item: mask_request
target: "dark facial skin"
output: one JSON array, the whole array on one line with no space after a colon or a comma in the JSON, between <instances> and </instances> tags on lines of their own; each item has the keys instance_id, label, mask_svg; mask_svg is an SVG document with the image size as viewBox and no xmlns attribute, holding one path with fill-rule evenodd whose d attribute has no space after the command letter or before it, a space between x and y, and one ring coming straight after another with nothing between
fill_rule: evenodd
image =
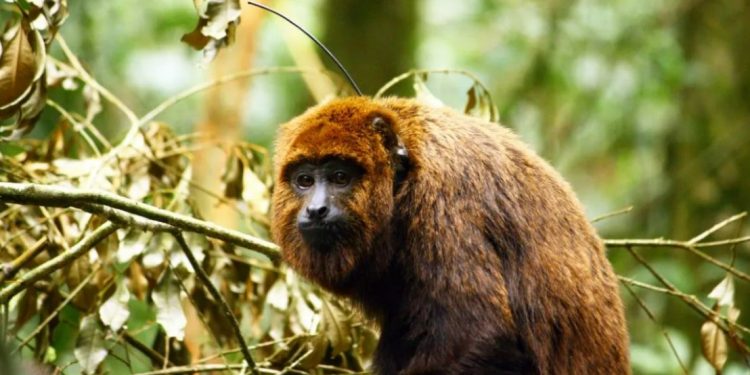
<instances>
[{"instance_id":1,"label":"dark facial skin","mask_svg":"<svg viewBox=\"0 0 750 375\"><path fill-rule=\"evenodd\" d=\"M304 202L297 216L297 224L303 239L308 245L317 250L327 250L334 246L339 239L345 238L348 218L343 203L351 193L362 174L362 170L354 163L346 160L332 159L319 163L303 163L291 168L289 175L289 183Z\"/></svg>"}]
</instances>

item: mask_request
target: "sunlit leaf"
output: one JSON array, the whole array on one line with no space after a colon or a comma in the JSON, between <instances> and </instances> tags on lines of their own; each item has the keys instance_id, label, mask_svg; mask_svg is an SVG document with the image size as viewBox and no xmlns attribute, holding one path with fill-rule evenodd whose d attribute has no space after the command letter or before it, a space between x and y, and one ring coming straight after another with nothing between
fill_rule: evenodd
<instances>
[{"instance_id":1,"label":"sunlit leaf","mask_svg":"<svg viewBox=\"0 0 750 375\"><path fill-rule=\"evenodd\" d=\"M182 305L180 296L181 292L178 282L174 279L174 275L168 271L163 276L161 281L152 293L152 298L157 311L156 322L161 325L168 337L173 337L181 341L184 339L185 329L187 321Z\"/></svg>"},{"instance_id":2,"label":"sunlit leaf","mask_svg":"<svg viewBox=\"0 0 750 375\"><path fill-rule=\"evenodd\" d=\"M287 287L285 283L280 279L275 282L269 291L266 298L267 303L280 311L286 311L288 307L289 303L289 292Z\"/></svg>"},{"instance_id":3,"label":"sunlit leaf","mask_svg":"<svg viewBox=\"0 0 750 375\"><path fill-rule=\"evenodd\" d=\"M435 97L426 85L427 75L425 74L416 74L414 80L413 86L415 93L416 99L426 105L434 107L443 107L444 105L442 101Z\"/></svg>"},{"instance_id":4,"label":"sunlit leaf","mask_svg":"<svg viewBox=\"0 0 750 375\"><path fill-rule=\"evenodd\" d=\"M74 351L74 355L79 362L86 374L94 374L101 363L107 357L108 351L105 345L104 333L100 328L96 314L87 316L82 319L80 324L79 333Z\"/></svg>"},{"instance_id":5,"label":"sunlit leaf","mask_svg":"<svg viewBox=\"0 0 750 375\"><path fill-rule=\"evenodd\" d=\"M56 65L52 60L47 60L46 64L46 70L45 74L47 86L52 87L59 86L66 90L71 91L75 90L79 87L75 78L78 78L78 73L73 69L65 65Z\"/></svg>"},{"instance_id":6,"label":"sunlit leaf","mask_svg":"<svg viewBox=\"0 0 750 375\"><path fill-rule=\"evenodd\" d=\"M717 304L720 306L730 306L733 304L734 296L734 284L733 279L731 275L728 275L710 292L708 297L717 300Z\"/></svg>"},{"instance_id":7,"label":"sunlit leaf","mask_svg":"<svg viewBox=\"0 0 750 375\"><path fill-rule=\"evenodd\" d=\"M141 255L144 251L148 242L152 236L152 233L136 230L130 230L121 242L116 254L117 261L120 263L128 263L133 257Z\"/></svg>"},{"instance_id":8,"label":"sunlit leaf","mask_svg":"<svg viewBox=\"0 0 750 375\"><path fill-rule=\"evenodd\" d=\"M740 315L741 311L740 309L734 306L730 306L728 309L727 315L727 319L732 323L736 323Z\"/></svg>"},{"instance_id":9,"label":"sunlit leaf","mask_svg":"<svg viewBox=\"0 0 750 375\"><path fill-rule=\"evenodd\" d=\"M252 212L258 215L263 215L267 213L270 206L270 194L266 186L250 168L245 168L243 175L243 184L242 197L243 201L248 203Z\"/></svg>"},{"instance_id":10,"label":"sunlit leaf","mask_svg":"<svg viewBox=\"0 0 750 375\"><path fill-rule=\"evenodd\" d=\"M707 361L718 371L722 369L727 360L727 341L724 333L714 321L706 321L701 328L701 345L703 354Z\"/></svg>"},{"instance_id":11,"label":"sunlit leaf","mask_svg":"<svg viewBox=\"0 0 750 375\"><path fill-rule=\"evenodd\" d=\"M101 321L113 331L117 332L121 329L131 314L128 307L128 303L130 298L130 294L123 279L117 285L116 291L108 300L103 303L99 309L99 314Z\"/></svg>"},{"instance_id":12,"label":"sunlit leaf","mask_svg":"<svg viewBox=\"0 0 750 375\"><path fill-rule=\"evenodd\" d=\"M298 321L302 328L306 332L313 332L316 326L320 319L318 314L310 308L304 299L300 298L295 298L296 302L295 306L295 310L297 314Z\"/></svg>"},{"instance_id":13,"label":"sunlit leaf","mask_svg":"<svg viewBox=\"0 0 750 375\"><path fill-rule=\"evenodd\" d=\"M83 96L86 106L86 118L85 118L87 122L93 122L94 117L102 111L101 99L98 91L90 85L85 85L83 91Z\"/></svg>"},{"instance_id":14,"label":"sunlit leaf","mask_svg":"<svg viewBox=\"0 0 750 375\"><path fill-rule=\"evenodd\" d=\"M184 35L181 40L197 50L203 50L205 62L211 61L215 56L219 48L221 48L229 44L233 41L235 28L239 24L241 11L239 0L204 0L199 5L195 4L200 8L199 13L200 17L196 26L192 32Z\"/></svg>"},{"instance_id":15,"label":"sunlit leaf","mask_svg":"<svg viewBox=\"0 0 750 375\"><path fill-rule=\"evenodd\" d=\"M34 20L32 24L36 30L43 31L45 43L49 44L53 39L59 28L68 16L66 0L35 0L30 2L33 6L28 9L29 18Z\"/></svg>"}]
</instances>

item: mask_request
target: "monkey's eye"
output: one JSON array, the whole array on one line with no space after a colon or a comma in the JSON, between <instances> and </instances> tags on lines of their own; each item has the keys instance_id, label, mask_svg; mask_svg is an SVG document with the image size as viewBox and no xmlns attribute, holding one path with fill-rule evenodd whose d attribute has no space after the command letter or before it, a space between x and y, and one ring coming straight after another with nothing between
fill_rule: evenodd
<instances>
[{"instance_id":1,"label":"monkey's eye","mask_svg":"<svg viewBox=\"0 0 750 375\"><path fill-rule=\"evenodd\" d=\"M295 182L298 187L303 189L311 187L314 183L314 179L311 175L301 174L296 177Z\"/></svg>"},{"instance_id":2,"label":"monkey's eye","mask_svg":"<svg viewBox=\"0 0 750 375\"><path fill-rule=\"evenodd\" d=\"M348 185L351 180L351 179L350 175L345 172L341 171L336 171L333 175L331 180L334 184L341 185L341 186Z\"/></svg>"}]
</instances>

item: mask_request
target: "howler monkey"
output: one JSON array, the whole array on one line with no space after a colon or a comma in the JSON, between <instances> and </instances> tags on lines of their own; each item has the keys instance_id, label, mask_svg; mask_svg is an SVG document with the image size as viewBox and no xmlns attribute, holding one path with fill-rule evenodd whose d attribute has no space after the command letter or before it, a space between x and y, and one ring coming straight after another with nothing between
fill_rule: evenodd
<instances>
[{"instance_id":1,"label":"howler monkey","mask_svg":"<svg viewBox=\"0 0 750 375\"><path fill-rule=\"evenodd\" d=\"M427 106L414 100L355 97L335 100L313 108L281 127L276 148L272 231L285 259L295 270L337 295L348 297L379 323L382 332L373 364L379 374L629 374L628 337L616 280L600 241L567 183L552 168L503 127L445 109Z\"/></svg>"}]
</instances>

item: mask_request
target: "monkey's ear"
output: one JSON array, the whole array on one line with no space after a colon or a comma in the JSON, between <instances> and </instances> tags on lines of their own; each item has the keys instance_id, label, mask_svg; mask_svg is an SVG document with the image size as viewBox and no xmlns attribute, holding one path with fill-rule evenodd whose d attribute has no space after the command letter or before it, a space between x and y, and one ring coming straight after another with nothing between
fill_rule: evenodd
<instances>
[{"instance_id":1,"label":"monkey's ear","mask_svg":"<svg viewBox=\"0 0 750 375\"><path fill-rule=\"evenodd\" d=\"M409 168L409 156L408 151L404 144L395 132L392 125L383 117L379 116L375 116L371 123L374 130L383 135L384 145L391 155L394 171L394 191L406 176Z\"/></svg>"},{"instance_id":2,"label":"monkey's ear","mask_svg":"<svg viewBox=\"0 0 750 375\"><path fill-rule=\"evenodd\" d=\"M390 122L380 115L377 115L371 119L371 125L374 130L382 135L385 148L390 151L394 151L394 148L398 145L397 137Z\"/></svg>"},{"instance_id":3,"label":"monkey's ear","mask_svg":"<svg viewBox=\"0 0 750 375\"><path fill-rule=\"evenodd\" d=\"M406 176L408 172L410 163L409 155L407 149L401 140L397 136L397 145L395 151L393 155L395 176L394 181L394 192Z\"/></svg>"}]
</instances>

